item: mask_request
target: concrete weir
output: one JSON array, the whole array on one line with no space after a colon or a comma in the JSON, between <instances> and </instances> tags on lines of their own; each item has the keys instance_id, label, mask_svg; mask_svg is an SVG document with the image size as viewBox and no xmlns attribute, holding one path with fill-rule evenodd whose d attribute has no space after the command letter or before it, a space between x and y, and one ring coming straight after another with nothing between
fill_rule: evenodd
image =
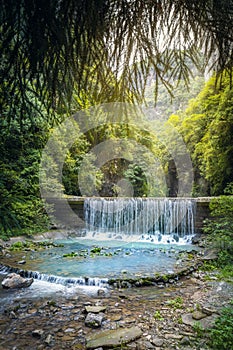
<instances>
[{"instance_id":1,"label":"concrete weir","mask_svg":"<svg viewBox=\"0 0 233 350\"><path fill-rule=\"evenodd\" d=\"M53 204L54 210L55 221L61 223L66 226L77 229L81 229L85 228L84 211L84 204L86 197L68 196L64 196L64 198L53 198L47 199L48 204ZM175 198L166 198L166 200L175 201L177 202L187 200L192 200L195 204L194 220L195 232L196 234L202 233L203 223L205 219L209 218L210 214L209 205L211 197L185 198L183 197ZM142 198L143 201L146 201L150 199L159 200L163 200L163 198ZM113 200L113 197L106 198L100 197L105 200ZM120 196L118 200L122 199ZM96 196L97 199L101 198Z\"/></svg>"}]
</instances>

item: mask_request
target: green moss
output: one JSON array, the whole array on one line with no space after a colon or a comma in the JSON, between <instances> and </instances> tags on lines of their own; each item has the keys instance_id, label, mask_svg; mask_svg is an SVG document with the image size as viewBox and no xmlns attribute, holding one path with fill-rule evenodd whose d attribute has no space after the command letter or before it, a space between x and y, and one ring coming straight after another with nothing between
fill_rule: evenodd
<instances>
[{"instance_id":1,"label":"green moss","mask_svg":"<svg viewBox=\"0 0 233 350\"><path fill-rule=\"evenodd\" d=\"M47 241L35 242L27 240L28 241L19 241L15 242L11 245L9 249L12 251L25 251L29 250L46 249L56 247L62 247L65 245L61 244L55 244L57 243Z\"/></svg>"},{"instance_id":2,"label":"green moss","mask_svg":"<svg viewBox=\"0 0 233 350\"><path fill-rule=\"evenodd\" d=\"M69 253L63 254L63 257L68 258L73 258L78 256L79 255L75 252L73 252Z\"/></svg>"},{"instance_id":3,"label":"green moss","mask_svg":"<svg viewBox=\"0 0 233 350\"><path fill-rule=\"evenodd\" d=\"M102 248L100 247L96 247L98 246L94 247L90 250L90 253L95 254L96 254L100 253Z\"/></svg>"}]
</instances>

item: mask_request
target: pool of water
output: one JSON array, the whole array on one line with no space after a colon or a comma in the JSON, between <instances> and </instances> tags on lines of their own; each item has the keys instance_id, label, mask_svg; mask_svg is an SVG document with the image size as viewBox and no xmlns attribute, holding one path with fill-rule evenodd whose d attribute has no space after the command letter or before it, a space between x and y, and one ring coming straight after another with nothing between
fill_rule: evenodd
<instances>
[{"instance_id":1,"label":"pool of water","mask_svg":"<svg viewBox=\"0 0 233 350\"><path fill-rule=\"evenodd\" d=\"M126 242L114 240L103 241L99 240L95 241L92 239L75 239L71 240L60 240L55 243L63 244L63 247L49 249L42 251L29 252L25 257L26 263L23 267L28 270L37 271L43 274L65 277L76 277L108 278L117 277L121 274L137 276L141 275L146 276L156 272L161 273L170 273L174 271L180 250L181 251L194 249L192 245L161 245L148 242Z\"/></svg>"}]
</instances>

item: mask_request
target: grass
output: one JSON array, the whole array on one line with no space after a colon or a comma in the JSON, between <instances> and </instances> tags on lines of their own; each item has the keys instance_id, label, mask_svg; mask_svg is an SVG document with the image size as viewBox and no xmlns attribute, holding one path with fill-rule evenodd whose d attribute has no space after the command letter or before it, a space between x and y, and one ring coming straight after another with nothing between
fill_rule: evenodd
<instances>
[{"instance_id":1,"label":"grass","mask_svg":"<svg viewBox=\"0 0 233 350\"><path fill-rule=\"evenodd\" d=\"M179 309L182 308L183 304L183 300L182 297L176 297L175 299L169 300L167 304L175 309Z\"/></svg>"}]
</instances>

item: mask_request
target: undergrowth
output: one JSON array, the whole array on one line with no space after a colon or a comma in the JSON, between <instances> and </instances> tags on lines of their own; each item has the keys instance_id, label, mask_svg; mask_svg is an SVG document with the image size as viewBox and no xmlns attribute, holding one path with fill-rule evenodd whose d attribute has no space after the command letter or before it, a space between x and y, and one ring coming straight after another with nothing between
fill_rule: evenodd
<instances>
[{"instance_id":1,"label":"undergrowth","mask_svg":"<svg viewBox=\"0 0 233 350\"><path fill-rule=\"evenodd\" d=\"M209 332L209 346L214 350L226 350L233 349L233 299L228 307L223 308L219 317L217 318L213 327Z\"/></svg>"}]
</instances>

